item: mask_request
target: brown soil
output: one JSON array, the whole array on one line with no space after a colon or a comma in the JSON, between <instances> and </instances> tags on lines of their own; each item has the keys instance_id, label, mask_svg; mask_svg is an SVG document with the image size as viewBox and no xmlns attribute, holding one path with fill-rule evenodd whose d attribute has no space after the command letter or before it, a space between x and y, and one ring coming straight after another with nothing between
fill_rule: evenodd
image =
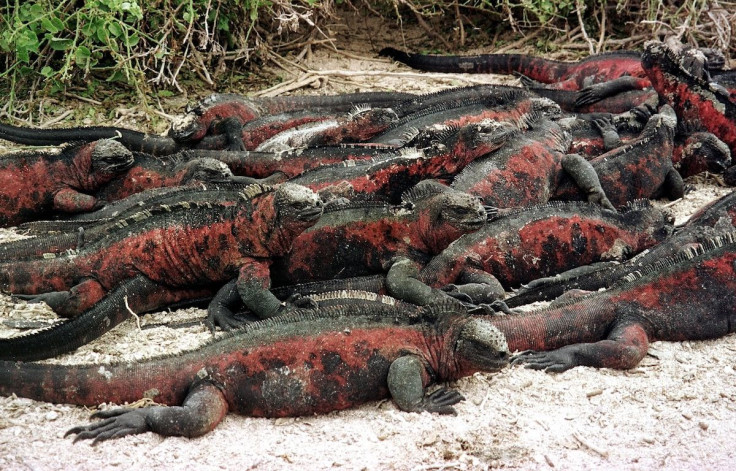
<instances>
[{"instance_id":1,"label":"brown soil","mask_svg":"<svg viewBox=\"0 0 736 471\"><path fill-rule=\"evenodd\" d=\"M16 397L0 398L0 469L328 469L385 469L408 470L453 469L734 469L736 453L730 445L736 433L736 363L731 356L736 350L736 335L708 342L653 343L641 365L630 371L599 370L579 367L562 374L549 374L513 367L496 374L478 374L453 384L467 399L457 407L458 416L402 413L389 401L368 404L353 410L306 418L267 420L230 415L212 432L198 439L165 438L148 433L90 446L64 437L66 429L87 422L90 411L80 407L42 403ZM375 58L374 51L385 45L400 43L397 26L384 23L368 27L352 24L350 40L338 44L340 52L318 47L303 63L307 69L292 76L282 71L285 80L271 93L335 93L360 90L393 90L423 92L481 81L498 83L502 78L491 76L443 76L413 73L398 65ZM166 326L203 318L204 310L191 309L143 316L139 326L133 318L77 352L55 361L70 363L134 360L191 348L211 338L201 323L188 327ZM681 223L704 203L730 191L707 178L694 183L697 189L670 207ZM13 302L7 297L0 297L0 320L51 320L54 316L42 308ZM422 41L422 30L402 31L407 42ZM8 336L17 331L0 324L0 336ZM11 230L0 231L0 239L19 237ZM392 38L379 45L376 38Z\"/></svg>"}]
</instances>

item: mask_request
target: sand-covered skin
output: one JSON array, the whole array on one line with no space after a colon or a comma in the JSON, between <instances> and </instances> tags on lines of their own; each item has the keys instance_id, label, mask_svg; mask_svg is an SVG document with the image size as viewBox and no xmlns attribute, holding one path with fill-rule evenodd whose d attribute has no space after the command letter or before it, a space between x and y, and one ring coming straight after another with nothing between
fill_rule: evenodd
<instances>
[{"instance_id":1,"label":"sand-covered skin","mask_svg":"<svg viewBox=\"0 0 736 471\"><path fill-rule=\"evenodd\" d=\"M734 469L736 459L732 441L736 433L736 335L704 342L654 342L647 356L633 371L615 371L579 367L561 374L550 374L514 367L495 374L478 374L453 384L467 399L457 406L458 416L403 413L390 401L367 404L357 409L304 418L268 420L229 415L213 432L197 439L165 438L148 433L102 443L94 447L62 437L67 429L87 422L91 411L80 407L42 403L16 397L0 398L0 469L195 469L199 470L258 469L434 470L439 469ZM210 333L198 321L204 318L204 310L191 309L168 313L160 313L129 320L77 352L54 361L69 363L134 360L194 347L210 338ZM480 80L499 81L494 76L431 78L409 76L335 77L327 74L321 85L329 93L372 90L430 91ZM318 49L307 66L321 70L409 72L406 68L370 57L358 39L354 43L342 42L340 48L365 60ZM680 224L702 205L730 191L706 179L682 200L668 205ZM54 317L44 308L15 303L5 296L0 297L0 321L51 321ZM372 38L390 36L390 25L372 33ZM10 336L15 330L0 324L0 336ZM0 240L15 237L14 231L0 231ZM157 326L153 324L177 325L190 321L196 324L183 327Z\"/></svg>"}]
</instances>

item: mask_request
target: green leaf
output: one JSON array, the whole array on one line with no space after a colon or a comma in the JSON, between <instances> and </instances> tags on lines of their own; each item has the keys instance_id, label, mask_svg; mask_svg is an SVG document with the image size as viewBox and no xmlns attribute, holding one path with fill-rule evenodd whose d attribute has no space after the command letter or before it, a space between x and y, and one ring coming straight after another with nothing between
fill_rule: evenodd
<instances>
[{"instance_id":1,"label":"green leaf","mask_svg":"<svg viewBox=\"0 0 736 471\"><path fill-rule=\"evenodd\" d=\"M47 78L49 78L55 74L56 72L52 67L48 66L44 66L40 71L41 75Z\"/></svg>"},{"instance_id":2,"label":"green leaf","mask_svg":"<svg viewBox=\"0 0 736 471\"><path fill-rule=\"evenodd\" d=\"M90 59L91 55L91 51L85 46L79 46L75 52L75 57L77 64L82 67L86 67Z\"/></svg>"},{"instance_id":3,"label":"green leaf","mask_svg":"<svg viewBox=\"0 0 736 471\"><path fill-rule=\"evenodd\" d=\"M123 30L121 26L117 23L110 23L106 26L111 35L116 38L122 36L123 32Z\"/></svg>"},{"instance_id":4,"label":"green leaf","mask_svg":"<svg viewBox=\"0 0 736 471\"><path fill-rule=\"evenodd\" d=\"M121 71L117 70L116 70L105 80L108 82L112 82L123 81L125 80L125 76Z\"/></svg>"},{"instance_id":5,"label":"green leaf","mask_svg":"<svg viewBox=\"0 0 736 471\"><path fill-rule=\"evenodd\" d=\"M64 38L59 38L53 37L49 39L49 45L53 50L62 51L70 49L74 44L73 40Z\"/></svg>"},{"instance_id":6,"label":"green leaf","mask_svg":"<svg viewBox=\"0 0 736 471\"><path fill-rule=\"evenodd\" d=\"M44 29L52 34L61 31L56 26L51 20L52 19L48 17L44 17L41 21L41 24Z\"/></svg>"},{"instance_id":7,"label":"green leaf","mask_svg":"<svg viewBox=\"0 0 736 471\"><path fill-rule=\"evenodd\" d=\"M140 39L140 37L137 32L133 32L133 33L129 35L124 37L124 42L126 46L131 47L135 46L139 43Z\"/></svg>"}]
</instances>

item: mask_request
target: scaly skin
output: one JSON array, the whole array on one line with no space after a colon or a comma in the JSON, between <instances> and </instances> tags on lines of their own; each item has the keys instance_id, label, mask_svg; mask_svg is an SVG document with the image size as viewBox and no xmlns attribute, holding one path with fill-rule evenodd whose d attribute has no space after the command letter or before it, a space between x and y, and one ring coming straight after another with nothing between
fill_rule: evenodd
<instances>
[{"instance_id":1,"label":"scaly skin","mask_svg":"<svg viewBox=\"0 0 736 471\"><path fill-rule=\"evenodd\" d=\"M708 132L694 132L681 139L676 139L672 158L673 164L682 177L692 176L706 171L716 174L722 174L732 163L731 152L728 146L714 135Z\"/></svg>"},{"instance_id":2,"label":"scaly skin","mask_svg":"<svg viewBox=\"0 0 736 471\"><path fill-rule=\"evenodd\" d=\"M349 113L316 123L307 123L288 130L284 130L258 145L255 150L260 151L280 152L297 148L338 145L342 143L359 142L366 141L383 132L399 119L397 114L390 108L357 108Z\"/></svg>"},{"instance_id":3,"label":"scaly skin","mask_svg":"<svg viewBox=\"0 0 736 471\"><path fill-rule=\"evenodd\" d=\"M520 54L486 54L462 56L438 56L407 53L388 47L380 51L379 55L390 57L413 68L427 71L455 73L475 73L520 74L532 80L547 84L552 88L566 90L579 90L592 84L610 81L622 77L628 77L636 79L634 86L640 89L649 85L641 66L640 53L633 51L619 51L593 55L577 62L564 62Z\"/></svg>"},{"instance_id":4,"label":"scaly skin","mask_svg":"<svg viewBox=\"0 0 736 471\"><path fill-rule=\"evenodd\" d=\"M271 281L273 286L283 286L324 280L380 274L388 274L392 286L398 286L401 291L404 283L414 283L397 273L393 266L397 261L419 268L423 267L430 259L462 235L480 229L486 222L486 211L476 198L453 190L436 182L425 180L404 195L402 205L364 202L328 207L318 222L295 238L290 253L276 259L271 267ZM223 326L231 326L230 312L237 309L238 295L232 286L226 286L218 295L210 309L210 322ZM444 293L435 290L425 294L418 304L424 305L445 297ZM399 290L389 293L401 298Z\"/></svg>"},{"instance_id":5,"label":"scaly skin","mask_svg":"<svg viewBox=\"0 0 736 471\"><path fill-rule=\"evenodd\" d=\"M116 300L124 292L132 292L129 306L133 311L144 312L176 302L213 293L217 286L237 276L237 286L244 304L260 317L271 317L287 309L267 290L270 286L269 267L273 258L287 253L295 236L315 223L321 214L321 202L314 193L298 185L284 184L276 190L255 185L244 187L240 200L230 192L223 192L222 201L217 201L217 191L212 191L204 202L182 200L180 204L153 207L118 222L108 236L96 240L73 256L64 255L51 259L2 263L1 286L6 291L31 295L31 300L43 300L59 313L79 316L83 325L89 317L100 323L98 336L116 324L98 316L105 313L104 302L120 307ZM46 350L59 343L66 344L71 336L58 334L65 324L45 331L0 342L0 357L14 359L43 358ZM90 339L85 329L79 329L73 348ZM131 284L139 289L128 289Z\"/></svg>"},{"instance_id":6,"label":"scaly skin","mask_svg":"<svg viewBox=\"0 0 736 471\"><path fill-rule=\"evenodd\" d=\"M498 86L486 86L484 87L471 87L452 90L443 94L434 94L426 97L426 105L417 108L414 99L408 103L401 103L392 108L402 118L395 122L384 132L371 139L372 143L403 145L408 135L436 126L452 126L459 127L488 120L514 124L518 129L525 129L533 122L543 117L552 118L558 117L561 111L558 105L548 99L539 97L527 91L518 88Z\"/></svg>"},{"instance_id":7,"label":"scaly skin","mask_svg":"<svg viewBox=\"0 0 736 471\"><path fill-rule=\"evenodd\" d=\"M684 68L681 64L682 50L673 44L666 44L656 41L651 41L645 44L645 50L642 56L642 64L655 89L663 101L674 109L679 121L688 132L701 131L710 132L728 145L732 153L736 147L736 102L732 101L727 91Z\"/></svg>"},{"instance_id":8,"label":"scaly skin","mask_svg":"<svg viewBox=\"0 0 736 471\"><path fill-rule=\"evenodd\" d=\"M609 95L589 103L581 103L581 99L585 95L580 91L552 89L536 86L529 86L527 89L542 97L545 97L557 103L564 111L572 113L610 113L617 114L626 112L633 108L644 104L653 100L658 101L658 96L656 92L650 88L624 91Z\"/></svg>"},{"instance_id":9,"label":"scaly skin","mask_svg":"<svg viewBox=\"0 0 736 471\"><path fill-rule=\"evenodd\" d=\"M541 277L550 276L572 268L605 260L623 260L662 241L672 233L672 220L646 201L638 201L618 213L584 202L568 203L554 202L513 211L508 215L491 221L479 231L462 236L428 263L418 275L418 279L430 286L441 287L452 284L459 285L471 284L468 288L459 287L460 291L474 289L472 284L493 285L500 282L507 290ZM476 302L488 303L494 299L475 299Z\"/></svg>"},{"instance_id":10,"label":"scaly skin","mask_svg":"<svg viewBox=\"0 0 736 471\"><path fill-rule=\"evenodd\" d=\"M116 127L106 127L102 126L49 129L40 129L26 128L0 123L0 139L21 144L36 146L54 146L77 142L91 142L104 139L115 139L131 151L143 152L155 155L164 155L171 154L183 149L184 145L170 137L148 134L133 130Z\"/></svg>"},{"instance_id":11,"label":"scaly skin","mask_svg":"<svg viewBox=\"0 0 736 471\"><path fill-rule=\"evenodd\" d=\"M602 189L614 206L620 207L633 200L645 198L656 198L664 195L672 199L680 198L684 193L684 185L681 177L674 168L672 161L675 129L677 121L671 108L664 106L662 112L653 116L637 139L603 154L589 161L598 176ZM581 191L574 180L561 173L552 198L565 200L576 199L584 199L588 196Z\"/></svg>"},{"instance_id":12,"label":"scaly skin","mask_svg":"<svg viewBox=\"0 0 736 471\"><path fill-rule=\"evenodd\" d=\"M675 233L656 245L621 264L600 264L601 266L582 267L550 278L540 278L517 290L514 295L505 300L508 307L515 307L538 301L551 300L572 289L579 289L594 291L608 287L623 277L645 266L670 257L686 247L704 243L718 233L733 229L736 225L736 193L731 193L702 208L692 216L684 226L677 228Z\"/></svg>"},{"instance_id":13,"label":"scaly skin","mask_svg":"<svg viewBox=\"0 0 736 471\"><path fill-rule=\"evenodd\" d=\"M265 140L271 132L267 128L284 130L300 124L333 118L337 113L349 111L356 106L382 106L413 97L410 93L367 92L324 96L289 96L269 98L253 98L235 94L214 94L205 98L187 110L187 115L180 121L173 125L169 133L174 140L193 143L197 142L209 135L225 134L222 149L237 150L253 150L255 146L242 146L248 142ZM226 121L236 123L236 127L221 126ZM253 126L246 126L251 121L261 121ZM274 120L269 118L277 116Z\"/></svg>"},{"instance_id":14,"label":"scaly skin","mask_svg":"<svg viewBox=\"0 0 736 471\"><path fill-rule=\"evenodd\" d=\"M101 203L94 194L105 184L126 171L133 163L133 155L118 142L109 139L86 144L67 146L56 152L24 151L4 155L0 159L0 226L5 227L57 213L72 213L90 211L99 207Z\"/></svg>"},{"instance_id":15,"label":"scaly skin","mask_svg":"<svg viewBox=\"0 0 736 471\"><path fill-rule=\"evenodd\" d=\"M541 120L528 131L518 134L499 150L469 163L452 181L452 188L480 197L486 205L502 208L521 207L547 202L554 192L562 174L570 174L576 182L587 194L590 201L598 202L606 207L612 208L603 191L593 168L581 156L565 154L571 139L570 133L560 127L555 121Z\"/></svg>"},{"instance_id":16,"label":"scaly skin","mask_svg":"<svg viewBox=\"0 0 736 471\"><path fill-rule=\"evenodd\" d=\"M130 217L140 217L141 211L167 206L176 207L182 203L194 205L217 201L222 206L227 198L225 191L234 190L228 193L232 199L231 204L237 204L241 198L237 190L243 190L247 185L234 182L210 182L206 186L199 180L193 180L187 185L172 187L152 188L113 202L94 212L82 213L70 219L60 220L44 220L21 224L18 228L23 233L37 237L0 243L0 261L5 262L13 260L31 260L41 258L52 258L67 251L77 251L108 236L110 232L117 229L117 224L121 222L125 224ZM214 193L218 189L224 191Z\"/></svg>"},{"instance_id":17,"label":"scaly skin","mask_svg":"<svg viewBox=\"0 0 736 471\"><path fill-rule=\"evenodd\" d=\"M96 442L125 435L150 431L164 435L199 436L211 431L228 412L261 417L276 417L309 415L344 409L390 396L401 410L415 412L456 413L452 405L463 399L460 394L443 388L431 394L426 393L427 386L434 382L451 381L478 371L496 371L508 362L506 342L488 321L467 316L454 304L443 304L425 310L421 319L413 318L390 304L347 303L343 306L326 307L310 315L295 314L257 323L193 351L137 363L69 366L0 362L0 395L14 394L39 400L93 406L103 402L132 402L143 397L152 397L158 403L177 407L156 406L133 410L119 409L97 414L110 419L92 425L73 428L68 433L77 434L76 439L92 439Z\"/></svg>"},{"instance_id":18,"label":"scaly skin","mask_svg":"<svg viewBox=\"0 0 736 471\"><path fill-rule=\"evenodd\" d=\"M97 197L102 201L108 203L124 199L129 196L155 188L171 187L211 182L223 182L236 180L233 173L225 164L215 159L202 158L188 159L183 159L181 154L158 157L140 153L135 153L135 163L126 173L114 179L98 192Z\"/></svg>"},{"instance_id":19,"label":"scaly skin","mask_svg":"<svg viewBox=\"0 0 736 471\"><path fill-rule=\"evenodd\" d=\"M421 266L463 234L480 229L486 223L486 211L476 198L432 181L424 181L404 196L402 205L370 204L366 203L350 204L326 210L318 222L295 238L290 253L276 260L272 266L272 282L276 286L366 275L386 272L394 260L407 257Z\"/></svg>"},{"instance_id":20,"label":"scaly skin","mask_svg":"<svg viewBox=\"0 0 736 471\"><path fill-rule=\"evenodd\" d=\"M573 296L548 308L494 320L493 324L506 334L511 351L538 350L521 354L513 360L535 369L543 369L549 372L561 372L576 366L586 366L625 369L635 367L647 353L649 342L658 340L677 341L719 338L735 330L736 322L736 233L728 232L699 247L688 248L676 256L642 268L639 273L631 274L609 290L584 296Z\"/></svg>"},{"instance_id":21,"label":"scaly skin","mask_svg":"<svg viewBox=\"0 0 736 471\"><path fill-rule=\"evenodd\" d=\"M392 146L370 146L345 144L340 146L308 148L279 152L233 151L201 150L184 151L179 154L185 159L190 158L212 158L224 163L231 169L234 174L248 176L255 178L264 178L277 174L283 174L285 178L293 178L305 172L325 165L336 164L348 161L364 161L395 157L400 155L400 151Z\"/></svg>"},{"instance_id":22,"label":"scaly skin","mask_svg":"<svg viewBox=\"0 0 736 471\"><path fill-rule=\"evenodd\" d=\"M320 167L306 172L289 181L306 186L321 193L342 196L341 191L352 197L365 200L382 200L397 203L404 192L422 180L431 179L446 179L458 172L471 161L504 145L518 130L507 123L483 122L476 125L463 126L442 142L422 150L407 149L399 156L355 163L347 162Z\"/></svg>"}]
</instances>

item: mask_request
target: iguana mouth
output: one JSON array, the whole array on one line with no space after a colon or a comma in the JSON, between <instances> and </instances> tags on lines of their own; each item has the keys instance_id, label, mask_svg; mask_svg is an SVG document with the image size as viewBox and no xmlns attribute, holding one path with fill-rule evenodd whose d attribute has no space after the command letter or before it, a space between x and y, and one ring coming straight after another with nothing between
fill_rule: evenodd
<instances>
[{"instance_id":1,"label":"iguana mouth","mask_svg":"<svg viewBox=\"0 0 736 471\"><path fill-rule=\"evenodd\" d=\"M311 221L319 219L321 217L323 210L322 205L320 205L301 211L297 218L304 221Z\"/></svg>"},{"instance_id":2,"label":"iguana mouth","mask_svg":"<svg viewBox=\"0 0 736 471\"><path fill-rule=\"evenodd\" d=\"M475 230L479 229L485 225L487 217L480 217L473 220L471 220L463 222L463 226L467 227L467 228Z\"/></svg>"}]
</instances>

